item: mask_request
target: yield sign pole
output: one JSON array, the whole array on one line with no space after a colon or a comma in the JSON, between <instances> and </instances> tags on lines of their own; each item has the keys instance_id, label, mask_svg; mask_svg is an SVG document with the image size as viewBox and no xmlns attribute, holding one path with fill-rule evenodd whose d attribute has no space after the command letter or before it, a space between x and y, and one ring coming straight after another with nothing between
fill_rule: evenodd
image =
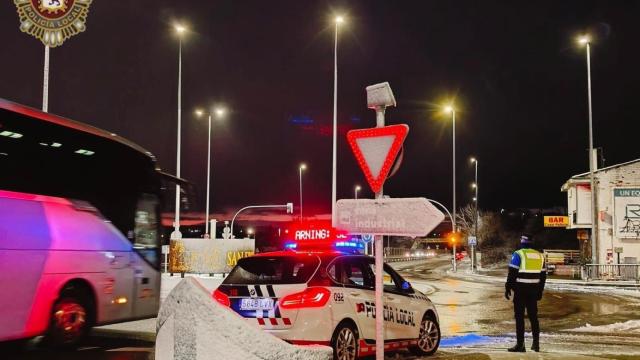
<instances>
[{"instance_id":1,"label":"yield sign pole","mask_svg":"<svg viewBox=\"0 0 640 360\"><path fill-rule=\"evenodd\" d=\"M376 324L376 360L384 360L384 332L383 299L383 236L377 235L374 240L375 252L375 296ZM386 82L366 87L368 107L376 110L376 128L383 128L385 124L385 110L387 106L396 106L395 98L388 82ZM375 194L376 199L383 198L382 182ZM362 167L361 159L358 160Z\"/></svg>"}]
</instances>

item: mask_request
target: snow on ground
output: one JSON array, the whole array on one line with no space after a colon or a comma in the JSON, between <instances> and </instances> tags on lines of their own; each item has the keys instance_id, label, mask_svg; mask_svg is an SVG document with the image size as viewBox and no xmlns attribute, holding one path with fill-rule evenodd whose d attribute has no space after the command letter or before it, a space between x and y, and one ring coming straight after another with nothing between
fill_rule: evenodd
<instances>
[{"instance_id":1,"label":"snow on ground","mask_svg":"<svg viewBox=\"0 0 640 360\"><path fill-rule=\"evenodd\" d=\"M187 277L176 286L162 304L158 318L158 331L155 354L157 360L171 359L175 360L190 359L202 360L217 359L233 360L274 359L303 360L327 360L332 358L332 348L323 346L305 347L291 345L246 322L242 317L213 300L208 289L203 288L194 277Z\"/></svg>"},{"instance_id":2,"label":"snow on ground","mask_svg":"<svg viewBox=\"0 0 640 360\"><path fill-rule=\"evenodd\" d=\"M565 331L570 332L600 333L606 334L617 333L640 334L640 320L629 320L625 322L621 322L605 325L593 326L589 324L585 326L577 328L565 330Z\"/></svg>"}]
</instances>

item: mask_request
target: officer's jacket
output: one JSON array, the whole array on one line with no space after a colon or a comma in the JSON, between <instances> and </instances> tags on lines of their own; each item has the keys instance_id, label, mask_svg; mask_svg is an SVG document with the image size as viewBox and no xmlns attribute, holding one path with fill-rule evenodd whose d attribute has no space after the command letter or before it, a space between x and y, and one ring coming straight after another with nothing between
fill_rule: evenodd
<instances>
[{"instance_id":1,"label":"officer's jacket","mask_svg":"<svg viewBox=\"0 0 640 360\"><path fill-rule=\"evenodd\" d=\"M534 288L542 291L546 280L546 269L543 255L539 252L533 249L527 248L523 248L513 253L509 266L509 273L506 286L511 289L524 288Z\"/></svg>"}]
</instances>

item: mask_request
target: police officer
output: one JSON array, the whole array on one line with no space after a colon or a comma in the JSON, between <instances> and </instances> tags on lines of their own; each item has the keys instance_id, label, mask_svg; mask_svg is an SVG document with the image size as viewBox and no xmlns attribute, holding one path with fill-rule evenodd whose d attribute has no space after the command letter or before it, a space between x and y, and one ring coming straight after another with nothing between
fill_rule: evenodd
<instances>
[{"instance_id":1,"label":"police officer","mask_svg":"<svg viewBox=\"0 0 640 360\"><path fill-rule=\"evenodd\" d=\"M505 297L508 301L513 290L513 297L516 328L516 335L517 341L516 345L508 349L509 352L525 352L524 333L524 320L525 308L530 321L533 339L531 350L539 353L539 327L537 301L542 299L543 292L546 279L546 272L543 255L539 252L531 248L533 244L533 239L531 235L524 233L521 237L521 248L513 253L509 266L509 271L505 287Z\"/></svg>"}]
</instances>

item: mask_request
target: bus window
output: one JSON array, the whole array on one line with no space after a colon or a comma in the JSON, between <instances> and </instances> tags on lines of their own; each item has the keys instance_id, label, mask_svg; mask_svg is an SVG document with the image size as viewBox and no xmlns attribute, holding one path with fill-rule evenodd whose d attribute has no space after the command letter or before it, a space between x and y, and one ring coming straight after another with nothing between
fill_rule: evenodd
<instances>
[{"instance_id":1,"label":"bus window","mask_svg":"<svg viewBox=\"0 0 640 360\"><path fill-rule=\"evenodd\" d=\"M158 231L159 225L158 221L159 205L159 200L157 196L150 194L143 194L138 201L135 216L133 245L135 250L148 262L157 269L159 259L158 255L159 245L159 236Z\"/></svg>"}]
</instances>

